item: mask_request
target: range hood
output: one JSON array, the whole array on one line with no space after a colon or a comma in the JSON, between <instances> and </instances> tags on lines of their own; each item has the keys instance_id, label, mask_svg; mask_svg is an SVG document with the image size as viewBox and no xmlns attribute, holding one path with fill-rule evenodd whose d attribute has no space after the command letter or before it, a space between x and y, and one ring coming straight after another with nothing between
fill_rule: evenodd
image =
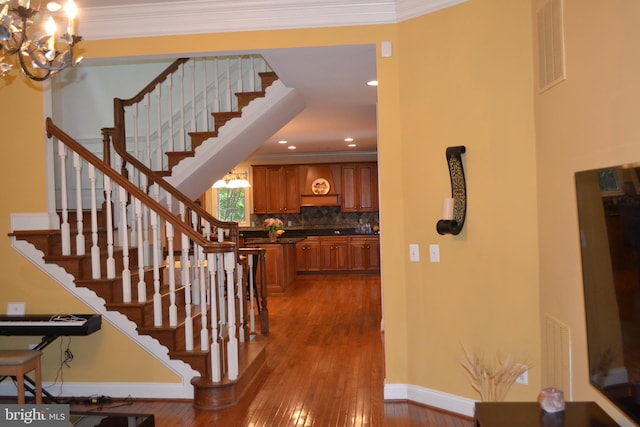
<instances>
[{"instance_id":1,"label":"range hood","mask_svg":"<svg viewBox=\"0 0 640 427\"><path fill-rule=\"evenodd\" d=\"M300 206L340 206L340 202L339 189L335 186L334 173L338 176L339 166L328 165L308 165L306 173L306 180L305 185L301 194Z\"/></svg>"}]
</instances>

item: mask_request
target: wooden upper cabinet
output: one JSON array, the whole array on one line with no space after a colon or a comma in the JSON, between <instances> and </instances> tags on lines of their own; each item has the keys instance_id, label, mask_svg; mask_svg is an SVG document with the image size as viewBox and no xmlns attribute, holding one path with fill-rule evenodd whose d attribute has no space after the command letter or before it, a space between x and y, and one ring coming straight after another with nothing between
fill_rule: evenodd
<instances>
[{"instance_id":1,"label":"wooden upper cabinet","mask_svg":"<svg viewBox=\"0 0 640 427\"><path fill-rule=\"evenodd\" d=\"M378 184L376 163L363 163L361 164L348 164L342 165L341 172L342 198L342 211L347 212L355 212L378 211L378 195L377 190Z\"/></svg>"},{"instance_id":2,"label":"wooden upper cabinet","mask_svg":"<svg viewBox=\"0 0 640 427\"><path fill-rule=\"evenodd\" d=\"M300 194L299 185L298 166L252 166L253 174L253 212L259 214L296 213L300 213Z\"/></svg>"}]
</instances>

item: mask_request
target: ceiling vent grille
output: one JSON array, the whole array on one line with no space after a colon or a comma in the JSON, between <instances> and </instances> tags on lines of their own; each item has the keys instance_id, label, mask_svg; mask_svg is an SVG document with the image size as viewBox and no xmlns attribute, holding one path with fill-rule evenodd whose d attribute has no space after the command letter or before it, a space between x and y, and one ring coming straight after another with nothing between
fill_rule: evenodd
<instances>
[{"instance_id":1,"label":"ceiling vent grille","mask_svg":"<svg viewBox=\"0 0 640 427\"><path fill-rule=\"evenodd\" d=\"M538 38L538 67L539 89L541 93L562 81L566 78L564 37L563 14L563 0L549 0L537 13L536 17Z\"/></svg>"}]
</instances>

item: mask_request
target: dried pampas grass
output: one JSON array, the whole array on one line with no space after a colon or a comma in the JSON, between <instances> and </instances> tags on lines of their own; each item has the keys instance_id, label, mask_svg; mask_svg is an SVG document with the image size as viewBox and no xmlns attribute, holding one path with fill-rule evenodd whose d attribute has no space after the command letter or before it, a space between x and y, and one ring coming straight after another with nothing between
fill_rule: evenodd
<instances>
[{"instance_id":1,"label":"dried pampas grass","mask_svg":"<svg viewBox=\"0 0 640 427\"><path fill-rule=\"evenodd\" d=\"M503 359L496 357L494 361L489 365L485 363L484 358L470 352L463 347L465 357L460 362L470 376L470 382L473 388L479 392L482 401L503 401L509 390L518 377L529 369L528 364L514 362L510 353Z\"/></svg>"}]
</instances>

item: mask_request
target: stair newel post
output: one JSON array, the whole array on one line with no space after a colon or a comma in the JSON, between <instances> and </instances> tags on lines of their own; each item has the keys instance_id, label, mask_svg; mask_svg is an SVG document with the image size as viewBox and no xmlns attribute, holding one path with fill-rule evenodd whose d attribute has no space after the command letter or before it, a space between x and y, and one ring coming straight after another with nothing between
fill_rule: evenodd
<instances>
[{"instance_id":1,"label":"stair newel post","mask_svg":"<svg viewBox=\"0 0 640 427\"><path fill-rule=\"evenodd\" d=\"M120 234L121 238L120 245L122 248L122 257L123 263L122 280L123 302L127 303L131 301L131 275L129 267L129 242L128 235L127 212L127 192L123 187L119 187L119 198L121 217L121 221L119 225L121 231Z\"/></svg>"},{"instance_id":2,"label":"stair newel post","mask_svg":"<svg viewBox=\"0 0 640 427\"><path fill-rule=\"evenodd\" d=\"M103 182L105 197L107 237L107 260L106 264L107 268L107 278L111 279L115 278L116 272L114 254L113 210L112 209L112 193L111 180L108 176L104 175L104 184Z\"/></svg>"},{"instance_id":3,"label":"stair newel post","mask_svg":"<svg viewBox=\"0 0 640 427\"><path fill-rule=\"evenodd\" d=\"M92 164L88 164L88 175L90 184L91 198L91 227L92 245L91 249L92 271L92 279L99 279L101 276L100 253L100 249L98 245L98 235L97 212L96 180L96 173L95 168Z\"/></svg>"},{"instance_id":4,"label":"stair newel post","mask_svg":"<svg viewBox=\"0 0 640 427\"><path fill-rule=\"evenodd\" d=\"M143 210L141 200L135 199L134 203L136 222L136 227L138 230L137 236L138 264L138 275L137 292L138 302L142 303L147 300L146 293L146 286L144 272L145 245L143 241L143 237L145 234L143 228Z\"/></svg>"},{"instance_id":5,"label":"stair newel post","mask_svg":"<svg viewBox=\"0 0 640 427\"><path fill-rule=\"evenodd\" d=\"M85 255L85 243L83 229L83 217L82 194L82 164L79 155L74 152L73 155L73 159L76 181L76 225L77 229L76 240L76 255Z\"/></svg>"},{"instance_id":6,"label":"stair newel post","mask_svg":"<svg viewBox=\"0 0 640 427\"><path fill-rule=\"evenodd\" d=\"M229 380L237 380L239 370L238 361L238 343L236 335L236 318L235 305L236 301L234 297L235 293L234 269L236 265L234 252L224 252L224 268L226 273L227 293L228 335L227 352L228 376Z\"/></svg>"},{"instance_id":7,"label":"stair newel post","mask_svg":"<svg viewBox=\"0 0 640 427\"><path fill-rule=\"evenodd\" d=\"M196 245L194 250L198 255L198 262L197 260L198 267L200 287L200 318L201 322L200 333L200 350L205 351L209 350L209 322L207 319L207 281L205 275L205 271L204 266L205 264L204 251L201 245Z\"/></svg>"},{"instance_id":8,"label":"stair newel post","mask_svg":"<svg viewBox=\"0 0 640 427\"><path fill-rule=\"evenodd\" d=\"M247 328L245 316L245 296L244 277L242 265L236 263L237 279L237 291L236 296L238 304L237 307L238 310L237 317L239 321L238 329L239 333L239 342L246 342L246 330Z\"/></svg>"},{"instance_id":9,"label":"stair newel post","mask_svg":"<svg viewBox=\"0 0 640 427\"><path fill-rule=\"evenodd\" d=\"M254 303L255 297L254 266L254 254L247 254L248 276L247 278L249 291L249 312L250 334L256 334L255 323L255 308Z\"/></svg>"},{"instance_id":10,"label":"stair newel post","mask_svg":"<svg viewBox=\"0 0 640 427\"><path fill-rule=\"evenodd\" d=\"M154 326L158 327L162 325L162 303L160 291L160 251L159 244L160 240L159 235L159 221L158 214L152 211L150 216L151 222L153 241L152 240L153 250L153 281L154 291L153 300L154 322Z\"/></svg>"},{"instance_id":11,"label":"stair newel post","mask_svg":"<svg viewBox=\"0 0 640 427\"><path fill-rule=\"evenodd\" d=\"M212 338L210 346L210 352L212 379L213 382L220 382L221 378L220 346L218 336L218 314L216 308L216 270L217 270L215 254L207 253L207 258L208 274L209 278L208 282L210 293L209 302L211 313L211 334ZM201 346L203 351L206 351L209 340L207 330L206 318L204 319L201 335ZM205 291L204 282L201 286L201 292L204 296ZM202 311L207 312L207 307L203 303Z\"/></svg>"},{"instance_id":12,"label":"stair newel post","mask_svg":"<svg viewBox=\"0 0 640 427\"><path fill-rule=\"evenodd\" d=\"M71 255L70 230L70 226L68 220L68 199L67 186L66 163L67 154L66 147L62 141L58 141L58 154L60 165L60 175L61 197L61 214L62 218L61 229L61 233L62 255Z\"/></svg>"}]
</instances>

